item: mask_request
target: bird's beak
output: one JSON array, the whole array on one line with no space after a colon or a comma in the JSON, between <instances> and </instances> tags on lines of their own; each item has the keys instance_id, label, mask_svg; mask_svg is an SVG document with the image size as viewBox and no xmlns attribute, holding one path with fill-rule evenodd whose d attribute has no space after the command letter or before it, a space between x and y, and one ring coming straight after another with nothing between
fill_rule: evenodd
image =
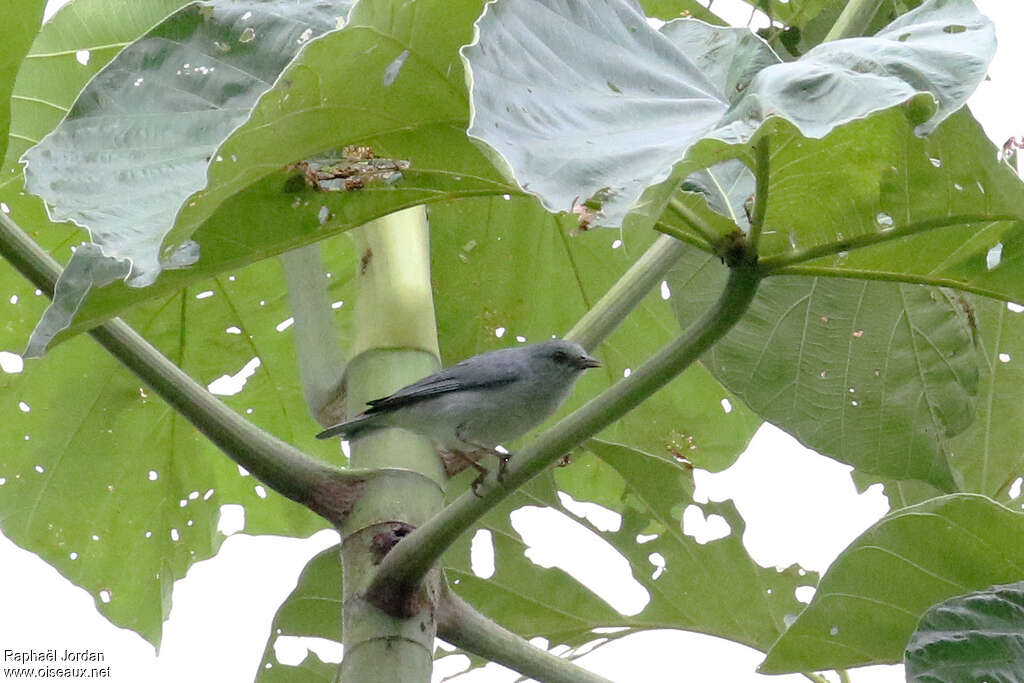
<instances>
[{"instance_id":1,"label":"bird's beak","mask_svg":"<svg viewBox=\"0 0 1024 683\"><path fill-rule=\"evenodd\" d=\"M585 369L601 367L601 361L589 356L585 356L581 359L580 364L581 368Z\"/></svg>"}]
</instances>

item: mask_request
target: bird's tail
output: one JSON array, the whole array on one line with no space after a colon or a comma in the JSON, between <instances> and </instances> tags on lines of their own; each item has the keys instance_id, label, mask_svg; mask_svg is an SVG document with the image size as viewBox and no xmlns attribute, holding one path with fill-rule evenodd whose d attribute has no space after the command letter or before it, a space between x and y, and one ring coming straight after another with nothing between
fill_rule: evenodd
<instances>
[{"instance_id":1,"label":"bird's tail","mask_svg":"<svg viewBox=\"0 0 1024 683\"><path fill-rule=\"evenodd\" d=\"M366 432L380 428L373 420L374 416L362 414L346 421L330 427L317 434L316 438L321 439L325 439L337 436L350 439L360 435Z\"/></svg>"}]
</instances>

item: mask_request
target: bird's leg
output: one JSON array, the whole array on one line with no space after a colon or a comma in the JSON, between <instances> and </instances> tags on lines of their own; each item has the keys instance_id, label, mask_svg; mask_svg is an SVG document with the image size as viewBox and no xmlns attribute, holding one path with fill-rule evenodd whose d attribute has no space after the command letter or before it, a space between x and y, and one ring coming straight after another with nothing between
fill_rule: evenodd
<instances>
[{"instance_id":1,"label":"bird's leg","mask_svg":"<svg viewBox=\"0 0 1024 683\"><path fill-rule=\"evenodd\" d=\"M490 470L487 469L465 452L461 451L445 451L459 458L478 471L478 476L471 482L470 487L476 497L482 497L478 489L485 480Z\"/></svg>"},{"instance_id":2,"label":"bird's leg","mask_svg":"<svg viewBox=\"0 0 1024 683\"><path fill-rule=\"evenodd\" d=\"M455 433L458 440L471 446L476 450L473 452L484 452L494 454L499 462L499 467L496 478L499 483L503 481L512 453L498 450L497 448L480 445L466 439L463 434L465 424L461 424L456 427ZM474 461L473 466L482 472L478 479L473 483L477 486L482 483L486 476L488 471Z\"/></svg>"}]
</instances>

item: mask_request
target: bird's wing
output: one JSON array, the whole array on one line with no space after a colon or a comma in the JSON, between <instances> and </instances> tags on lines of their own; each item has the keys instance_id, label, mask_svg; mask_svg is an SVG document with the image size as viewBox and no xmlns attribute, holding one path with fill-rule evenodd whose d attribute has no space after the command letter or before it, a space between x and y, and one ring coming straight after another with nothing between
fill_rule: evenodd
<instances>
[{"instance_id":1,"label":"bird's wing","mask_svg":"<svg viewBox=\"0 0 1024 683\"><path fill-rule=\"evenodd\" d=\"M373 414L409 405L440 394L470 389L487 389L509 384L517 380L518 376L512 367L495 368L493 364L479 361L479 357L474 357L411 384L386 397L367 401L370 406L364 414Z\"/></svg>"}]
</instances>

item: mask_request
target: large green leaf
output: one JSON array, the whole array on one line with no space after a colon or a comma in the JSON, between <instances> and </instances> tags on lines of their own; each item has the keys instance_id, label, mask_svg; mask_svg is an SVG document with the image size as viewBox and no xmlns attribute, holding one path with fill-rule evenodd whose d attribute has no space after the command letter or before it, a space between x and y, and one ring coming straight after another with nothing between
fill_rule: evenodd
<instances>
[{"instance_id":1,"label":"large green leaf","mask_svg":"<svg viewBox=\"0 0 1024 683\"><path fill-rule=\"evenodd\" d=\"M800 140L792 129L773 140L772 170L765 230L760 246L761 264L787 272L873 279L897 279L954 287L1005 299L1024 301L1024 268L1021 261L1024 185L1010 166L996 161L996 150L968 111L964 110L951 117L927 138L914 138L905 117L893 112L841 127L823 141ZM999 245L999 259L988 254Z\"/></svg>"},{"instance_id":2,"label":"large green leaf","mask_svg":"<svg viewBox=\"0 0 1024 683\"><path fill-rule=\"evenodd\" d=\"M908 683L958 683L962 681L987 681L991 683L1024 683L1024 581L1013 584L999 586L952 598L930 608L922 617L907 646L904 660Z\"/></svg>"},{"instance_id":3,"label":"large green leaf","mask_svg":"<svg viewBox=\"0 0 1024 683\"><path fill-rule=\"evenodd\" d=\"M465 0L459 3L424 2L393 7L391 3L365 1L356 8L348 27L311 42L259 103L251 117L213 156L227 161L210 163L208 189L189 198L166 243L178 243L192 236L201 246L200 261L189 270L165 272L155 285L140 291L117 283L90 293L69 333L79 332L146 299L162 297L193 282L355 226L406 206L457 196L516 192L465 138L466 102L456 48L470 38L472 21L480 11L480 2ZM368 183L364 189L342 192L316 192L285 168L292 162L329 149L339 150L351 144L369 145L378 156L410 163L395 183ZM402 65L393 82L385 78L391 65Z\"/></svg>"},{"instance_id":4,"label":"large green leaf","mask_svg":"<svg viewBox=\"0 0 1024 683\"><path fill-rule=\"evenodd\" d=\"M978 381L978 362L967 318L957 304L938 291L918 286L819 278L778 277L766 279L747 314L703 359L714 374L761 416L789 431L808 447L867 472L900 479L920 479L948 491L956 487L949 459L948 438L966 429L973 417ZM724 286L725 270L715 258L689 251L671 277L674 307L683 325L696 318Z\"/></svg>"},{"instance_id":5,"label":"large green leaf","mask_svg":"<svg viewBox=\"0 0 1024 683\"><path fill-rule=\"evenodd\" d=\"M809 606L771 649L759 670L765 673L830 669L902 661L904 647L922 614L933 605L948 598L997 584L1018 581L1024 573L1024 514L1016 513L980 495L961 494L938 498L891 513L867 530L842 553L823 577Z\"/></svg>"},{"instance_id":6,"label":"large green leaf","mask_svg":"<svg viewBox=\"0 0 1024 683\"><path fill-rule=\"evenodd\" d=\"M0 388L9 399L0 437L8 446L0 456L0 518L6 536L37 553L70 579L93 594L102 613L119 625L131 628L158 644L162 622L169 610L171 586L192 563L213 555L224 537L216 532L219 506L230 503L245 505L246 529L254 533L307 534L325 523L310 512L258 486L187 423L89 338L81 337L61 347L43 362L28 363L20 374L0 374ZM289 316L278 264L269 260L139 309L128 319L175 362L204 385L239 370L258 357L261 363L239 394L224 399L259 426L309 452L338 457L331 445L313 439L317 426L305 412L288 332L276 330ZM45 300L23 281L15 290L0 337L0 349L17 345ZM352 261L351 249L332 249L329 266L343 274L340 264Z\"/></svg>"},{"instance_id":7,"label":"large green leaf","mask_svg":"<svg viewBox=\"0 0 1024 683\"><path fill-rule=\"evenodd\" d=\"M565 334L580 316L614 284L647 244L630 240L623 244L612 231L572 232L573 219L552 217L530 197L466 199L441 203L431 208L432 264L439 335L446 363L524 340L532 342ZM602 437L663 457L685 457L704 469L718 471L730 465L746 445L760 421L702 367L694 366L602 433ZM605 367L582 378L576 392L559 414L565 414L639 365L681 332L668 302L654 291L598 349Z\"/></svg>"},{"instance_id":8,"label":"large green leaf","mask_svg":"<svg viewBox=\"0 0 1024 683\"><path fill-rule=\"evenodd\" d=\"M570 465L542 475L487 514L480 528L490 531L495 557L495 573L486 579L476 575L470 565L470 533L463 534L443 559L446 574L457 593L497 622L526 638L544 637L552 648L563 643L571 648L566 657L585 645L589 649L629 633L656 628L675 628L713 634L765 650L801 607L794 594L798 586L815 584L816 576L793 567L782 571L760 567L747 554L742 543L743 521L730 503L704 504L701 511L721 516L731 528L730 536L702 544L682 532L682 511L693 503L692 471L676 464L607 442L591 441L589 446L597 456L587 454ZM651 597L645 609L634 615L622 615L560 568L543 568L526 557L527 545L509 522L509 514L525 506L550 505L569 514L554 495L559 488L578 500L593 500L622 517L617 531L597 530L584 517L576 520L624 554L634 578ZM273 655L273 641L280 635L301 635L340 640L340 572L336 551L326 550L308 564L297 589L280 608L274 622L261 670L271 665L258 681L301 680L295 668L282 666ZM609 627L623 628L615 634L595 630Z\"/></svg>"},{"instance_id":9,"label":"large green leaf","mask_svg":"<svg viewBox=\"0 0 1024 683\"><path fill-rule=\"evenodd\" d=\"M988 496L1009 505L1012 484L1024 471L1024 455L1019 446L1024 440L1024 376L1020 361L1024 356L1024 314L1020 306L966 294L957 301L969 315L969 321L979 350L980 372L976 417L967 429L949 440L950 464L955 472L959 490ZM920 482L881 480L893 509L921 502L942 493L928 485ZM860 489L879 481L879 477L856 471L854 475Z\"/></svg>"},{"instance_id":10,"label":"large green leaf","mask_svg":"<svg viewBox=\"0 0 1024 683\"><path fill-rule=\"evenodd\" d=\"M1 0L0 5L0 13L5 19L5 39L0 49L0 159L5 155L11 118L11 94L14 87L16 75L40 27L45 4L45 0Z\"/></svg>"},{"instance_id":11,"label":"large green leaf","mask_svg":"<svg viewBox=\"0 0 1024 683\"><path fill-rule=\"evenodd\" d=\"M89 84L58 127L24 155L27 190L45 198L51 218L86 227L100 249L76 251L74 272L89 275L61 283L54 306L43 316L30 344L29 355L40 355L55 334L66 327L90 288L128 277L136 287L152 283L162 269L192 265L198 258L198 245L189 241L169 250L160 247L184 198L206 184L207 169L219 144L247 117L251 108L307 40L337 26L339 8L314 0L283 6L260 0L242 3L216 0L183 8L119 54Z\"/></svg>"},{"instance_id":12,"label":"large green leaf","mask_svg":"<svg viewBox=\"0 0 1024 683\"><path fill-rule=\"evenodd\" d=\"M0 199L13 219L60 260L65 262L69 257L68 246L81 241L81 235L69 225L58 226L51 223L41 200L22 191L24 177L18 160L29 147L37 143L61 121L86 83L124 47L170 13L186 4L186 0L139 0L127 11L122 3L109 0L76 0L64 7L42 27L18 73L11 102L11 129L0 177ZM11 278L7 290L14 290L21 278L15 273L3 268L0 278ZM12 348L23 348L27 335Z\"/></svg>"},{"instance_id":13,"label":"large green leaf","mask_svg":"<svg viewBox=\"0 0 1024 683\"><path fill-rule=\"evenodd\" d=\"M965 490L984 494L1005 501L1012 482L1024 473L1024 402L1024 316L1019 306L979 297L971 297L963 302L971 310L976 326L982 364L977 417L970 427L950 441L953 466L961 473Z\"/></svg>"},{"instance_id":14,"label":"large green leaf","mask_svg":"<svg viewBox=\"0 0 1024 683\"><path fill-rule=\"evenodd\" d=\"M993 28L969 0L932 0L901 17L874 36L823 43L794 62L782 63L769 47L744 29L719 28L689 19L675 20L658 31L649 26L638 6L628 0L584 5L566 0L491 3L479 21L476 40L463 50L469 69L474 111L469 133L489 145L500 165L551 210L570 210L582 199L593 198L601 207L595 223L617 227L636 206L646 188L663 182L699 140L712 139L731 144L746 144L768 118L786 119L806 137L822 138L839 125L912 101L919 135L928 133L960 106L984 75L995 46Z\"/></svg>"}]
</instances>

